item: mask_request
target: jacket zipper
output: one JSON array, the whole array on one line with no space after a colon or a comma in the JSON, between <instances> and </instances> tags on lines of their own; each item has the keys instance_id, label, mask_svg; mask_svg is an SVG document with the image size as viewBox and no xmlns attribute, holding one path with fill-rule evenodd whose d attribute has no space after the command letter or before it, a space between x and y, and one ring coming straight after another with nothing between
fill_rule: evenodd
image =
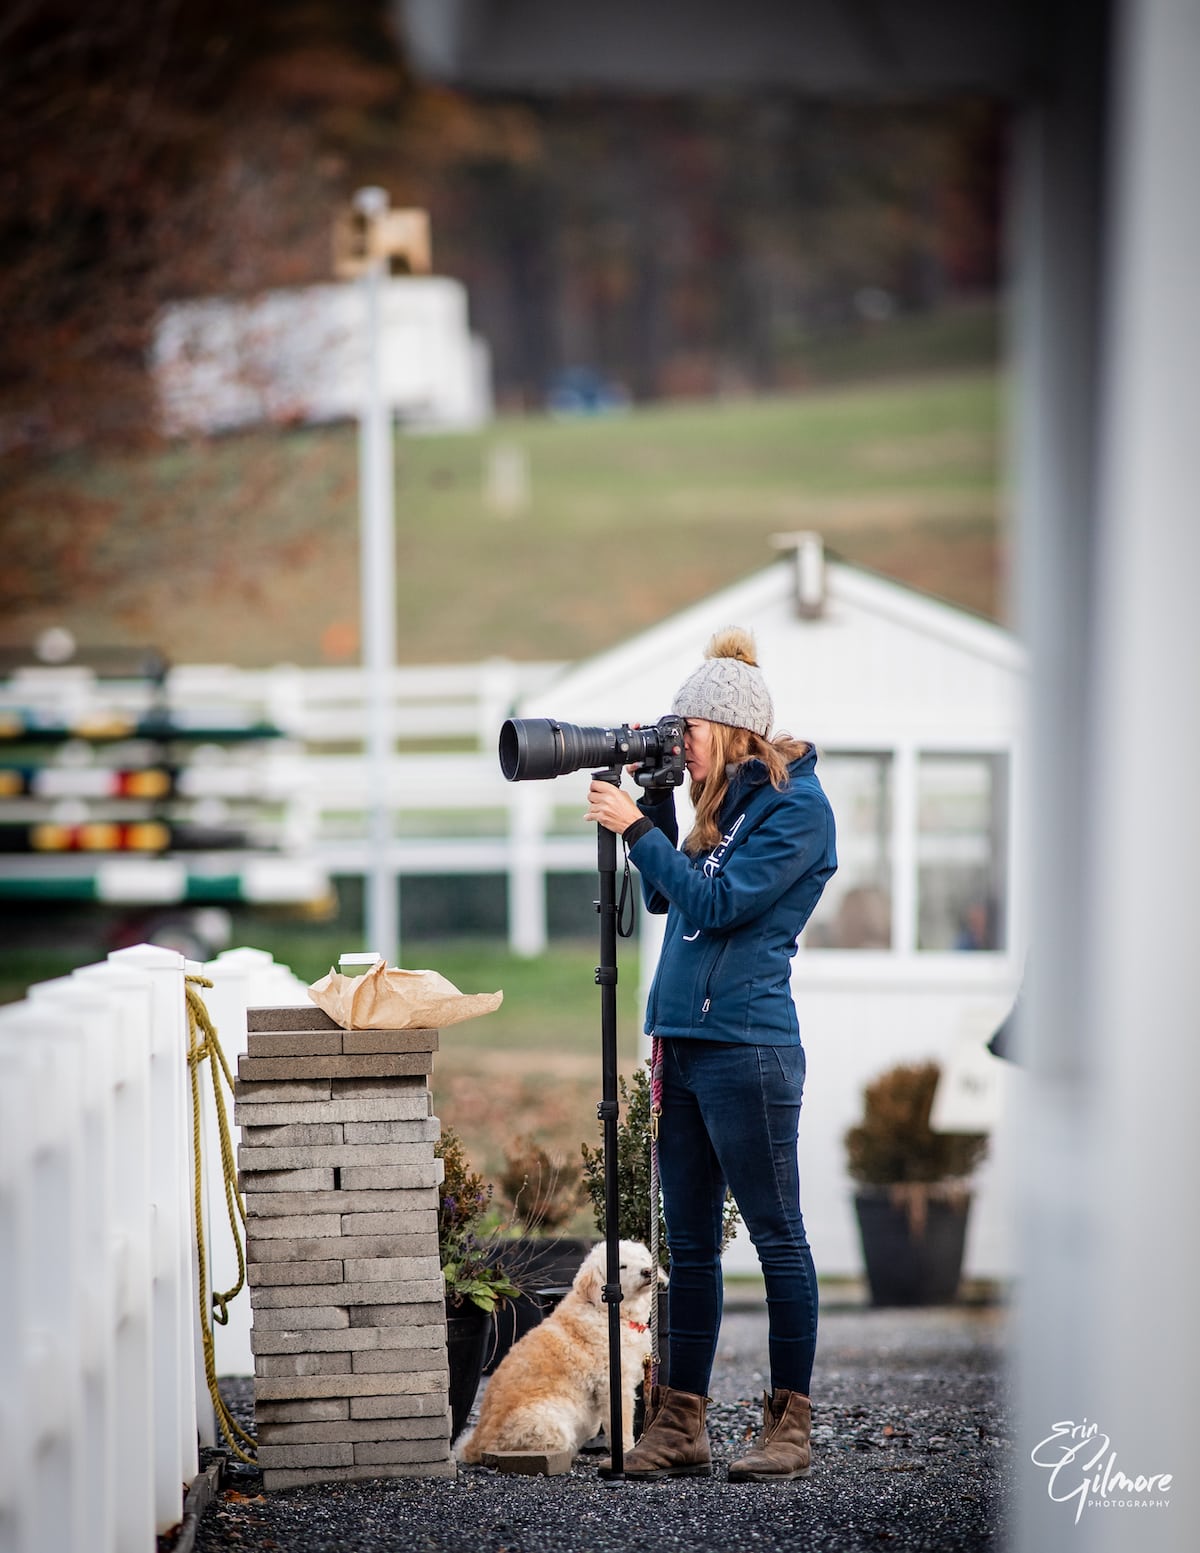
<instances>
[{"instance_id":1,"label":"jacket zipper","mask_svg":"<svg viewBox=\"0 0 1200 1553\"><path fill-rule=\"evenodd\" d=\"M707 976L705 986L705 994L701 1009L701 1020L705 1018L711 1007L712 1001L710 991L713 980L721 964L728 947L728 939L721 946Z\"/></svg>"}]
</instances>

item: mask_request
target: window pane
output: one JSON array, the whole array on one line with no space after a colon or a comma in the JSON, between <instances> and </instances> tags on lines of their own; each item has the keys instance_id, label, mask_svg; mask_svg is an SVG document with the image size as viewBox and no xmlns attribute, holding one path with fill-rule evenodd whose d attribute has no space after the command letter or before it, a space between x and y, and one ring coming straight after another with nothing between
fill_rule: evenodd
<instances>
[{"instance_id":1,"label":"window pane","mask_svg":"<svg viewBox=\"0 0 1200 1553\"><path fill-rule=\"evenodd\" d=\"M833 808L837 829L838 871L829 882L803 937L810 948L891 949L892 929L890 887L891 845L891 755L877 753L822 753L817 770Z\"/></svg>"},{"instance_id":2,"label":"window pane","mask_svg":"<svg viewBox=\"0 0 1200 1553\"><path fill-rule=\"evenodd\" d=\"M920 756L918 778L918 947L922 950L997 950L1005 948L1007 929L1007 876L1008 761L1006 755L925 755Z\"/></svg>"}]
</instances>

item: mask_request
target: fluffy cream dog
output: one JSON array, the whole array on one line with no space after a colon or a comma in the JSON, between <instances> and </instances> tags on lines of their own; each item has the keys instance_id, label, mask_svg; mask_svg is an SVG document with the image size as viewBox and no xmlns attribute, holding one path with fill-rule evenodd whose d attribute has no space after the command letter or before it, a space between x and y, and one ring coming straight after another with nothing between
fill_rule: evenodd
<instances>
[{"instance_id":1,"label":"fluffy cream dog","mask_svg":"<svg viewBox=\"0 0 1200 1553\"><path fill-rule=\"evenodd\" d=\"M486 1386L476 1427L457 1441L454 1454L465 1463L476 1463L489 1452L576 1452L603 1427L607 1437L609 1424L608 1306L601 1297L606 1278L606 1248L602 1242L587 1255L574 1279L572 1288L553 1312L512 1346ZM634 1392L643 1375L643 1359L650 1351L649 1316L654 1273L650 1252L640 1242L620 1241L622 1418L624 1450L633 1448Z\"/></svg>"}]
</instances>

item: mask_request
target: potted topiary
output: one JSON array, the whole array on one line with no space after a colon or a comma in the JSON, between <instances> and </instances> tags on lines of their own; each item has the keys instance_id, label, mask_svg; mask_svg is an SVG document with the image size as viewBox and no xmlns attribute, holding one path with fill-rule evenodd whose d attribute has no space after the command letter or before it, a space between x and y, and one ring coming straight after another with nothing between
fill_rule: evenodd
<instances>
[{"instance_id":1,"label":"potted topiary","mask_svg":"<svg viewBox=\"0 0 1200 1553\"><path fill-rule=\"evenodd\" d=\"M497 1309L522 1292L502 1261L500 1239L486 1227L494 1189L472 1168L463 1143L453 1129L443 1129L434 1154L443 1161L444 1175L438 1198L439 1257L444 1280L450 1377L451 1441L455 1439L465 1424L483 1371Z\"/></svg>"},{"instance_id":2,"label":"potted topiary","mask_svg":"<svg viewBox=\"0 0 1200 1553\"><path fill-rule=\"evenodd\" d=\"M912 1305L946 1303L957 1298L971 1195L968 1178L987 1152L986 1135L933 1132L928 1121L941 1069L935 1062L897 1066L879 1076L865 1088L863 1119L845 1134L849 1174L858 1184L855 1205L873 1305Z\"/></svg>"}]
</instances>

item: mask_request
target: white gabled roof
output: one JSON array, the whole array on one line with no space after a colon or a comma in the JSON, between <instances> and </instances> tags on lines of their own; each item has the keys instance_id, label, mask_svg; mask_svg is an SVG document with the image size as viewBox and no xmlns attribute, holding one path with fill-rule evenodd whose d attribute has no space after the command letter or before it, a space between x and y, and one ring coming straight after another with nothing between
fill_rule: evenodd
<instances>
[{"instance_id":1,"label":"white gabled roof","mask_svg":"<svg viewBox=\"0 0 1200 1553\"><path fill-rule=\"evenodd\" d=\"M1019 726L1025 656L1010 632L895 582L836 561L825 564L825 607L816 618L803 618L796 608L794 559L787 556L569 671L520 706L522 717L550 716L585 725L653 720L668 710L675 690L700 662L706 641L717 628L735 623L755 634L760 662L775 700L777 726L823 746L856 747L912 736L947 747L1013 741Z\"/></svg>"}]
</instances>

